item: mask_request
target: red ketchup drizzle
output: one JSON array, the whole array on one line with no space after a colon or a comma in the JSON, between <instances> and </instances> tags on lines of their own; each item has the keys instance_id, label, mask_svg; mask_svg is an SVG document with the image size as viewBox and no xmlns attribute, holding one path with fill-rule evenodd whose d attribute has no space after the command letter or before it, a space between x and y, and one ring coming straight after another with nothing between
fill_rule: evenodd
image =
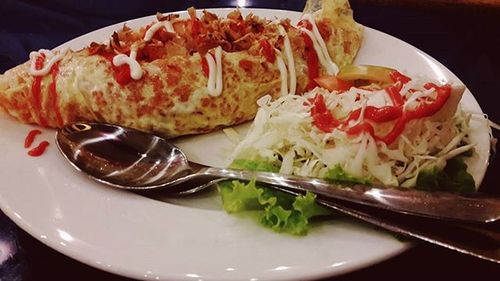
<instances>
[{"instance_id":1,"label":"red ketchup drizzle","mask_svg":"<svg viewBox=\"0 0 500 281\"><path fill-rule=\"evenodd\" d=\"M306 33L302 32L301 35L303 38L304 42L306 46L305 53L306 51L308 70L308 75L309 81L307 86L306 87L307 90L311 90L315 88L318 84L313 80L319 76L319 62L317 54L312 41L311 39Z\"/></svg>"},{"instance_id":2,"label":"red ketchup drizzle","mask_svg":"<svg viewBox=\"0 0 500 281\"><path fill-rule=\"evenodd\" d=\"M205 76L205 77L209 77L209 66L206 58L203 56L201 60L201 64L203 73Z\"/></svg>"},{"instance_id":3,"label":"red ketchup drizzle","mask_svg":"<svg viewBox=\"0 0 500 281\"><path fill-rule=\"evenodd\" d=\"M36 157L40 156L44 153L46 149L49 145L49 142L47 141L43 141L36 147L28 151L28 155L33 156L31 157Z\"/></svg>"},{"instance_id":4,"label":"red ketchup drizzle","mask_svg":"<svg viewBox=\"0 0 500 281\"><path fill-rule=\"evenodd\" d=\"M311 116L313 119L313 123L316 127L322 131L327 133L332 131L336 127L340 124L333 116L326 106L323 96L319 94L317 94L314 99L310 100L313 104L313 106L311 109Z\"/></svg>"},{"instance_id":5,"label":"red ketchup drizzle","mask_svg":"<svg viewBox=\"0 0 500 281\"><path fill-rule=\"evenodd\" d=\"M59 62L52 67L51 72L52 78L52 82L49 86L49 94L50 106L52 110L55 114L57 126L63 126L64 122L59 109L58 102L58 94L56 88L56 79L59 72Z\"/></svg>"},{"instance_id":6,"label":"red ketchup drizzle","mask_svg":"<svg viewBox=\"0 0 500 281\"><path fill-rule=\"evenodd\" d=\"M44 76L35 76L33 80L32 87L32 105L34 114L37 116L40 125L45 126L47 126L47 122L43 116L42 112L41 111L42 107L41 100L41 84L43 77ZM35 65L35 69L38 70L42 69L43 67L44 62L45 58L45 54L41 54L36 58Z\"/></svg>"},{"instance_id":7,"label":"red ketchup drizzle","mask_svg":"<svg viewBox=\"0 0 500 281\"><path fill-rule=\"evenodd\" d=\"M29 132L25 139L24 146L24 148L29 148L31 146L35 139L37 135L41 134L41 131L36 129L34 129Z\"/></svg>"}]
</instances>

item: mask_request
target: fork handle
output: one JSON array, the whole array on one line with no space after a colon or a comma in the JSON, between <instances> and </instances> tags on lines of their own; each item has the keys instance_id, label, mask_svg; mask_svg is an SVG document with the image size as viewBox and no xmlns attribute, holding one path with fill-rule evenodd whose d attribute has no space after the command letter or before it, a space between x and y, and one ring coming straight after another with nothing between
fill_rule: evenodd
<instances>
[{"instance_id":1,"label":"fork handle","mask_svg":"<svg viewBox=\"0 0 500 281\"><path fill-rule=\"evenodd\" d=\"M461 223L436 220L422 217L405 215L389 211L344 201L340 202L333 199L321 198L316 201L322 205L349 216L374 225L386 230L419 240L440 246L465 254L500 264L500 222L496 222L487 224L481 224ZM274 188L295 195L301 194L299 192L274 186Z\"/></svg>"}]
</instances>

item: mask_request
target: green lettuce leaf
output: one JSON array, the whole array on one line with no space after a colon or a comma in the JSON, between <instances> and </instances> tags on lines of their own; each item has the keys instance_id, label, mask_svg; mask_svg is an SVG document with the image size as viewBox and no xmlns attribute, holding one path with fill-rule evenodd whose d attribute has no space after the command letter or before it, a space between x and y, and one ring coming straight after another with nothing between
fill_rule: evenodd
<instances>
[{"instance_id":1,"label":"green lettuce leaf","mask_svg":"<svg viewBox=\"0 0 500 281\"><path fill-rule=\"evenodd\" d=\"M351 175L346 172L345 171L339 164L335 166L326 172L325 179L333 182L352 183L367 184L371 184L371 180L368 178L358 178Z\"/></svg>"},{"instance_id":2,"label":"green lettuce leaf","mask_svg":"<svg viewBox=\"0 0 500 281\"><path fill-rule=\"evenodd\" d=\"M464 157L455 157L448 160L444 169L439 170L435 167L425 170L419 172L416 185L418 189L430 191L437 191L460 192L466 193L475 191L475 183L473 178L467 171L467 166L464 161Z\"/></svg>"},{"instance_id":3,"label":"green lettuce leaf","mask_svg":"<svg viewBox=\"0 0 500 281\"><path fill-rule=\"evenodd\" d=\"M294 196L290 194L269 188L262 185L257 185L255 181L245 182L235 180L233 181L225 181L218 184L218 188L223 204L223 208L229 213L237 213L251 211L257 215L257 219L262 225L271 229L277 232L282 232L297 235L306 235L309 229L311 219L318 216L331 215L332 211L322 206L318 205L315 201L316 196L309 192L304 195ZM238 159L234 161L230 167L236 169L243 169L260 171L279 172L279 166L274 162Z\"/></svg>"},{"instance_id":4,"label":"green lettuce leaf","mask_svg":"<svg viewBox=\"0 0 500 281\"><path fill-rule=\"evenodd\" d=\"M250 160L240 159L236 159L231 163L230 168L234 169L247 170L257 171L270 172L275 172L275 173L279 172L280 168L279 164L275 162L268 161Z\"/></svg>"},{"instance_id":5,"label":"green lettuce leaf","mask_svg":"<svg viewBox=\"0 0 500 281\"><path fill-rule=\"evenodd\" d=\"M218 187L222 200L224 209L229 213L237 213L247 211L253 211L258 217L259 222L264 226L269 228L277 232L282 232L297 235L303 235L307 234L310 224L310 219L317 216L329 215L333 214L330 210L322 206L318 205L315 201L316 196L310 192L303 195L295 196L258 185L253 181L246 183L236 180L234 181L227 181L220 183Z\"/></svg>"}]
</instances>

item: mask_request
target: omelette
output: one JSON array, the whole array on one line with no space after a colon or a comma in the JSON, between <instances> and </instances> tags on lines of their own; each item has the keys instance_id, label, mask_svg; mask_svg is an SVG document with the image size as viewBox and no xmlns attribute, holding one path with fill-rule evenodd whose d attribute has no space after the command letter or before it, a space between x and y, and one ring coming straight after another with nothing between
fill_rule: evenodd
<instances>
[{"instance_id":1,"label":"omelette","mask_svg":"<svg viewBox=\"0 0 500 281\"><path fill-rule=\"evenodd\" d=\"M194 8L188 8L188 16L182 18L176 14L158 14L154 22L137 30L125 27L114 33L107 44L93 42L87 47L77 51L63 49L52 51L43 49L30 54L30 60L0 75L0 107L5 113L22 122L57 128L75 121L91 121L111 123L161 135L169 138L183 135L204 133L223 127L241 123L253 119L257 111L256 101L266 94L274 98L285 95L302 93L317 86L314 78L328 74L335 74L340 67L351 64L358 51L362 41L362 26L354 21L348 0L324 0L321 9L313 13L304 13L300 22L294 27L288 18L273 21L260 18L252 14L243 17L239 10L232 11L224 19L204 10L199 17Z\"/></svg>"}]
</instances>

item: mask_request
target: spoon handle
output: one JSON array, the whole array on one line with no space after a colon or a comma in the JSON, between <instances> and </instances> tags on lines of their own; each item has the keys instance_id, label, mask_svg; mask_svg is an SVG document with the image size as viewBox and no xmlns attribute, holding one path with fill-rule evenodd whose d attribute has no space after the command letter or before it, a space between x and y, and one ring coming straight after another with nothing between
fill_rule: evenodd
<instances>
[{"instance_id":1,"label":"spoon handle","mask_svg":"<svg viewBox=\"0 0 500 281\"><path fill-rule=\"evenodd\" d=\"M204 167L197 174L202 175L235 179L252 180L259 182L283 187L300 192L309 191L314 193L320 197L334 198L402 213L434 218L483 223L497 221L500 217L500 199L476 194L466 195L441 192L431 192L382 186L371 186L360 184L345 184L329 182L321 179L273 173L242 170L237 170L209 167Z\"/></svg>"}]
</instances>

